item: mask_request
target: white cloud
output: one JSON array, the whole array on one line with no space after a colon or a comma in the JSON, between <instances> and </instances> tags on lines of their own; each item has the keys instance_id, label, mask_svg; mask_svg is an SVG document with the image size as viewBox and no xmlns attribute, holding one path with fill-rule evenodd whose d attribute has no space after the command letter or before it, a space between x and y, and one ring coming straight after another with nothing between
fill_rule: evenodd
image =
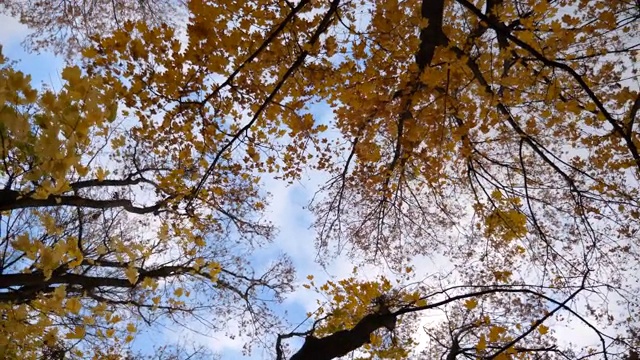
<instances>
[{"instance_id":1,"label":"white cloud","mask_svg":"<svg viewBox=\"0 0 640 360\"><path fill-rule=\"evenodd\" d=\"M4 14L0 14L0 43L3 47L8 48L16 46L20 46L20 44L23 40L30 32L30 31L26 26L22 24L15 18Z\"/></svg>"}]
</instances>

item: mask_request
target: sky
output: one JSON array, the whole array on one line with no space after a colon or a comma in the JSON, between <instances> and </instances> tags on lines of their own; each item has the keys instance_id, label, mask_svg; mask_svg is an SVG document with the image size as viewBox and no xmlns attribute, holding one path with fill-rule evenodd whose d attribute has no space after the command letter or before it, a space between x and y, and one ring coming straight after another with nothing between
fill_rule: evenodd
<instances>
[{"instance_id":1,"label":"sky","mask_svg":"<svg viewBox=\"0 0 640 360\"><path fill-rule=\"evenodd\" d=\"M268 219L276 225L279 231L274 242L258 252L253 260L257 264L266 264L271 259L281 253L286 253L292 258L297 275L299 285L306 281L306 275L314 274L316 283L321 284L326 280L344 278L351 275L353 265L348 257L338 257L325 268L316 263L317 252L314 246L313 216L306 208L317 189L326 179L319 173L307 172L302 180L290 185L274 179L265 179L263 183L264 189L270 193L270 202L267 211ZM60 73L65 62L51 53L32 54L26 52L20 44L29 31L15 19L0 14L0 43L3 47L3 54L10 59L17 61L14 67L32 76L33 85L45 84L55 89L60 87ZM205 336L192 333L188 334L181 330L162 327L147 330L133 343L138 349L147 350L151 344L161 345L168 342L190 339L205 345L220 354L223 359L231 359L240 358L245 339L239 338L231 339L220 333L210 333ZM296 291L289 295L283 303L275 308L276 313L287 313L287 319L292 325L291 331L306 318L306 313L315 310L318 294L301 286L296 286ZM586 328L574 324L565 328L555 327L562 342L576 342L591 343L595 335ZM417 263L417 270L426 274L444 266L443 261L424 259ZM330 122L331 112L326 105L319 104L309 109L320 122ZM381 267L370 266L361 271L361 276L372 280L385 270ZM257 349L248 359L261 359L264 355L261 349ZM427 321L438 321L433 317L429 317ZM306 331L308 323L300 328ZM230 322L229 327L238 325Z\"/></svg>"}]
</instances>

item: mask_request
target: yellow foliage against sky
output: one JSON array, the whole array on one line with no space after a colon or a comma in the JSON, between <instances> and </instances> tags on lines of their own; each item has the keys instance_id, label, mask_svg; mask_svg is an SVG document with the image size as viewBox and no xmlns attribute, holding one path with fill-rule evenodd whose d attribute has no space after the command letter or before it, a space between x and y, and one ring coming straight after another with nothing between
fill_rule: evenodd
<instances>
[{"instance_id":1,"label":"yellow foliage against sky","mask_svg":"<svg viewBox=\"0 0 640 360\"><path fill-rule=\"evenodd\" d=\"M144 325L197 319L208 331L226 330L225 322L237 320L239 330L226 335L261 339L280 360L285 358L282 340L303 337L303 346L286 354L293 360L347 356L398 359L421 355L430 358L534 359L541 353L552 358L624 357L638 346L640 305L636 300L640 253L640 165L638 55L640 9L635 1L437 0L348 1L190 0L183 4L187 23L165 22L167 12L153 19L128 0L113 1L114 24L98 21L94 31L82 31L69 47L68 65L61 72L61 88L38 87L6 58L0 59L0 354L32 360L62 350L71 358L106 357L128 348ZM325 265L337 254L347 254L356 266L353 276L316 284L312 273L300 287L295 282L295 262L285 255L260 261L254 252L277 238L275 226L264 218L270 197L262 186L267 178L291 184L305 181L309 173L328 177L307 208L313 213L318 260ZM87 23L85 3L73 2L59 12L38 12L22 20L36 31L32 47L61 46L54 31ZM290 292L309 290L320 299L301 330L293 330L277 306ZM568 348L554 326L570 319L593 332L599 343L583 348ZM452 270L446 274L420 268L425 258L447 260ZM388 272L378 277L360 270L373 265ZM425 324L425 317L439 311L441 321ZM15 3L6 11L21 14Z\"/></svg>"}]
</instances>

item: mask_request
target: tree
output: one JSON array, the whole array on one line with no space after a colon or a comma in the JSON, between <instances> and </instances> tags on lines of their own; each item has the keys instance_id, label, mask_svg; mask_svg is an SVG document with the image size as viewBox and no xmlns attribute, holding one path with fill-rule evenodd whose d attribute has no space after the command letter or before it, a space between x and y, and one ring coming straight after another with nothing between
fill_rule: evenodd
<instances>
[{"instance_id":1,"label":"tree","mask_svg":"<svg viewBox=\"0 0 640 360\"><path fill-rule=\"evenodd\" d=\"M0 207L19 220L5 237L6 259L18 259L3 267L5 311L13 326L2 331L21 334L11 351L31 354L55 329L69 339L100 339L100 325L70 321L83 310L112 306L99 321L110 322L115 312L134 308L142 319L180 311L216 310L223 315L247 313L252 335L273 334L277 359L331 359L351 353L374 358L407 358L415 345L422 315L441 311L445 321L424 327L431 342L424 355L449 359L476 357L492 359L632 358L639 343L638 260L640 141L635 123L640 106L636 64L640 10L636 3L621 1L485 1L385 1L364 5L355 1L237 2L193 0L188 5L190 15L184 42L170 26L127 22L111 33L93 37L94 45L84 50L82 67L68 67L62 72L67 85L58 92L35 93L23 75L4 68L3 146L5 187ZM265 202L257 184L269 172L286 181L297 180L308 167L333 175L312 207L317 217L317 246L329 259L333 248L365 263L388 263L400 280L349 278L321 285L305 284L327 298L311 316L317 320L304 331L280 332L259 293L266 292L278 299L292 289L293 269L281 259L263 276L252 275L235 245L271 238L271 227L258 221ZM550 325L570 319L596 334L599 343L583 348L566 345ZM446 256L455 270L433 282L414 275L417 256ZM109 227L99 230L102 217L116 223L136 218L154 229L146 236ZM335 110L330 124L319 124L308 107L323 100ZM208 305L182 300L187 290L205 293ZM287 338L303 337L300 349L287 349ZM341 134L337 139L323 135L330 126ZM51 322L55 315L66 321L65 328ZM104 237L117 239L99 248ZM175 297L157 296L168 289Z\"/></svg>"},{"instance_id":2,"label":"tree","mask_svg":"<svg viewBox=\"0 0 640 360\"><path fill-rule=\"evenodd\" d=\"M637 342L637 301L632 300L637 284L627 278L636 271L638 214L638 134L634 127L640 103L634 59L638 40L626 35L638 30L638 6L632 3L580 2L580 10L565 2L529 2L487 1L484 7L468 1L438 2L423 1L375 6L367 29L353 29L352 54L334 71L326 71L323 84L330 84L325 95L338 106L336 124L351 141L351 151L325 189L331 194L316 205L320 246L326 246L331 238L348 239L352 252L375 262L382 257L398 264L414 255L443 252L458 265L469 287L502 283L518 287L528 285L566 297L560 304L586 304L589 292L621 302L626 309L618 313L607 299L591 312L598 321L617 327L617 335L607 338L599 327L589 324L602 340L600 349L585 350L582 356L615 356L610 344L620 341L630 348ZM448 350L460 346L460 337L452 329ZM423 21L419 38L404 29ZM504 295L497 309L514 308ZM486 336L475 348L492 348ZM490 317L490 325L505 318L506 314ZM519 329L517 339L533 332ZM528 301L528 316L536 313ZM513 332L513 324L498 329ZM541 315L534 325L551 315ZM563 356L547 351L545 356ZM415 17L418 6L422 19Z\"/></svg>"},{"instance_id":3,"label":"tree","mask_svg":"<svg viewBox=\"0 0 640 360\"><path fill-rule=\"evenodd\" d=\"M267 305L292 289L293 271L286 256L275 260L261 275L251 269L246 257L257 245L272 238L272 227L257 217L255 211L263 206L253 176L242 169L248 165L241 159L226 158L209 183L202 186L199 196L188 196L200 175L188 169L207 163L206 154L197 157L189 152L194 143L159 136L144 138L137 128L116 120L120 116L114 101L117 90L98 76L85 76L77 66L63 70L64 87L56 92L31 89L28 77L5 65L0 72L2 104L2 176L4 185L0 193L0 206L3 237L1 241L0 306L3 322L0 328L2 354L37 359L44 344L54 345L64 341L65 351L82 358L78 342L86 343L85 348L103 341L130 342L136 330L135 321L123 322L125 318L151 323L160 316L178 321L186 315L208 321L212 315L237 319L246 323L246 332L258 334L277 327L278 320L270 316ZM224 323L207 323L210 328L225 329Z\"/></svg>"},{"instance_id":4,"label":"tree","mask_svg":"<svg viewBox=\"0 0 640 360\"><path fill-rule=\"evenodd\" d=\"M175 25L185 16L185 3L181 0L162 0L158 1L138 0L92 0L88 1L68 0L61 1L51 0L4 0L0 6L0 11L19 19L21 23L29 27L33 32L27 36L23 44L30 51L52 50L55 54L71 57L90 44L91 35L102 33L108 33L120 27L127 21L144 21L150 24L157 25L164 23Z\"/></svg>"}]
</instances>

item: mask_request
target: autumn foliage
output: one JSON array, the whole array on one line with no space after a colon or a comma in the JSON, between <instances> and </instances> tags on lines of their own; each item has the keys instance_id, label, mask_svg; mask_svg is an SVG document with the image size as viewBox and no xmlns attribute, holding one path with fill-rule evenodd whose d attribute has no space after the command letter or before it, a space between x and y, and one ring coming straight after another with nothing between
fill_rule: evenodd
<instances>
[{"instance_id":1,"label":"autumn foliage","mask_svg":"<svg viewBox=\"0 0 640 360\"><path fill-rule=\"evenodd\" d=\"M640 6L634 1L409 0L405 1L191 1L187 3L188 20L185 26L137 17L97 28L84 39L89 45L60 73L64 83L60 89L38 88L5 58L0 69L0 177L4 186L0 192L0 352L11 358L37 358L54 348L72 358L103 358L125 350L143 325L196 319L209 331L225 329L225 320L240 321L242 331L278 359L330 359L351 354L365 358L400 359L421 355L427 358L537 359L598 358L633 359L640 340L638 281L640 258L640 156L638 58ZM263 218L269 200L261 184L268 177L291 183L308 171L330 176L310 205L315 216L316 246L326 265L335 253L349 254L356 266L352 277L316 285L313 275L294 285L295 270L288 256L276 258L261 272L254 270L250 254L275 238L274 226ZM320 300L301 330L287 323L271 306L302 286L317 293ZM590 346L574 346L562 325L585 328L597 341ZM25 22L48 35L47 12ZM389 276L372 279L360 270L374 265L387 270ZM450 270L422 268L425 257L448 263ZM299 350L284 345L296 336L304 340ZM333 116L313 112L319 104L329 105ZM439 321L426 321L429 314L441 314Z\"/></svg>"}]
</instances>

